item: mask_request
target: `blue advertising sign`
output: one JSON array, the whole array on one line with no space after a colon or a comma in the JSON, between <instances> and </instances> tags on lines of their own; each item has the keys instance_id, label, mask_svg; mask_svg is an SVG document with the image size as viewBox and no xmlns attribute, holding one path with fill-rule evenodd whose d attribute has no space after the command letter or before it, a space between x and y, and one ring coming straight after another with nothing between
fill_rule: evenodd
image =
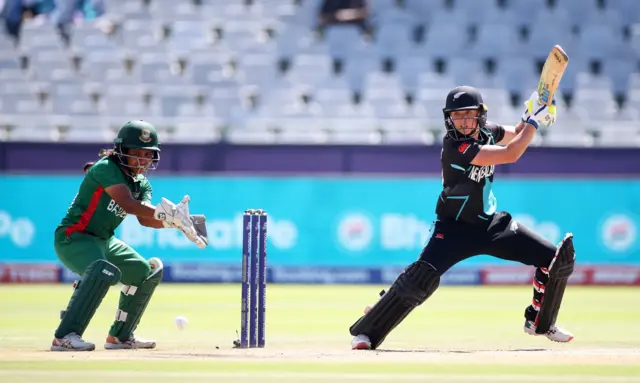
<instances>
[{"instance_id":1,"label":"blue advertising sign","mask_svg":"<svg viewBox=\"0 0 640 383\"><path fill-rule=\"evenodd\" d=\"M163 196L177 203L187 193L191 198L191 213L206 214L210 246L201 251L176 230L142 228L134 217L127 217L115 234L146 257L160 257L167 264L196 262L238 265L241 261L242 212L249 208L263 208L269 213L268 267L401 267L415 260L429 237L437 197L442 185L439 178L360 177L356 178L324 177L215 177L203 176L167 177L156 175L151 177L156 202ZM640 220L640 181L564 179L497 180L494 188L499 210L507 210L522 224L528 226L555 244L568 232L574 232L579 263L640 263L640 246L637 230ZM0 181L0 262L29 262L56 261L53 245L53 233L75 195L82 176L34 176L2 175ZM506 262L487 256L479 256L462 263L471 266Z\"/></svg>"}]
</instances>

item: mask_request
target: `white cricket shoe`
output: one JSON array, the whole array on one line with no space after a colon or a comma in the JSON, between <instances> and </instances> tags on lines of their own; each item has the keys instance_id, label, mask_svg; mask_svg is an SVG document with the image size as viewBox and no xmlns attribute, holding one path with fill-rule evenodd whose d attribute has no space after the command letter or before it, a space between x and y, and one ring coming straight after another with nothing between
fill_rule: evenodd
<instances>
[{"instance_id":1,"label":"white cricket shoe","mask_svg":"<svg viewBox=\"0 0 640 383\"><path fill-rule=\"evenodd\" d=\"M363 334L358 334L360 335L355 336L352 341L352 350L370 350L371 348L371 342L368 336L367 336Z\"/></svg>"},{"instance_id":2,"label":"white cricket shoe","mask_svg":"<svg viewBox=\"0 0 640 383\"><path fill-rule=\"evenodd\" d=\"M540 335L544 335L551 341L564 343L569 342L574 339L574 335L562 328L555 325L552 326L549 331L545 334L538 334L535 332L536 328L532 321L526 320L524 326L524 330L527 334L536 336Z\"/></svg>"},{"instance_id":3,"label":"white cricket shoe","mask_svg":"<svg viewBox=\"0 0 640 383\"><path fill-rule=\"evenodd\" d=\"M88 342L84 341L78 334L74 333L70 333L60 339L56 338L53 340L52 345L50 349L52 351L93 351L95 348L95 344Z\"/></svg>"},{"instance_id":4,"label":"white cricket shoe","mask_svg":"<svg viewBox=\"0 0 640 383\"><path fill-rule=\"evenodd\" d=\"M105 349L109 350L132 349L152 349L156 347L156 342L152 340L146 340L137 338L133 335L126 341L121 341L115 337L109 335L106 340L104 345Z\"/></svg>"}]
</instances>

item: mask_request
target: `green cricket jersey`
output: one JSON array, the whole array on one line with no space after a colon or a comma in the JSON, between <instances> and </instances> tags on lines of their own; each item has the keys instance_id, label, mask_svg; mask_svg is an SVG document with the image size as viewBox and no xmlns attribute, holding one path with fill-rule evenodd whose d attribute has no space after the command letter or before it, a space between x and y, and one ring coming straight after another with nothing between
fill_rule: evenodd
<instances>
[{"instance_id":1,"label":"green cricket jersey","mask_svg":"<svg viewBox=\"0 0 640 383\"><path fill-rule=\"evenodd\" d=\"M77 193L60 225L65 228L65 233L67 237L76 232L83 232L106 240L113 236L115 230L128 214L104 191L107 187L118 184L123 184L127 185L135 199L151 203L152 195L152 188L147 178L143 175L138 175L135 180L125 174L123 169L117 164L115 158L105 157L95 163L89 170L81 184Z\"/></svg>"}]
</instances>

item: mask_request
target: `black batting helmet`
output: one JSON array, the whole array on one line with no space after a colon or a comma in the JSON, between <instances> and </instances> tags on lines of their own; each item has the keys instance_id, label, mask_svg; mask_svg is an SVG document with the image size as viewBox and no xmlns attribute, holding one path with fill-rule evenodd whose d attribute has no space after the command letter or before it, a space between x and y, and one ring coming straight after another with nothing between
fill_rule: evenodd
<instances>
[{"instance_id":1,"label":"black batting helmet","mask_svg":"<svg viewBox=\"0 0 640 383\"><path fill-rule=\"evenodd\" d=\"M476 129L481 129L485 127L487 118L487 108L483 101L481 94L477 89L470 86L458 86L450 91L447 95L445 104L445 108L443 108L445 127L448 135L452 138L457 140L468 139L470 135L464 135L456 129L450 116L450 113L454 111L469 110L478 110L479 114L477 118L478 126Z\"/></svg>"}]
</instances>

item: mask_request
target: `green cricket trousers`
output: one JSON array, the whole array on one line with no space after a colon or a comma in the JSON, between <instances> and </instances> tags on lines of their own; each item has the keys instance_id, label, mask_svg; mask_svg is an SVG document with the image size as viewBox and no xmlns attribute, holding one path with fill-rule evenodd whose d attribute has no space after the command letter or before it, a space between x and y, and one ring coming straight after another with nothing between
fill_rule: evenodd
<instances>
[{"instance_id":1,"label":"green cricket trousers","mask_svg":"<svg viewBox=\"0 0 640 383\"><path fill-rule=\"evenodd\" d=\"M64 227L59 227L55 232L54 246L57 255L60 260L67 268L81 276L91 263L99 259L107 260L121 270L121 283L125 285L140 285L151 273L149 262L129 246L114 236L106 240L84 233L74 232L67 238Z\"/></svg>"}]
</instances>

